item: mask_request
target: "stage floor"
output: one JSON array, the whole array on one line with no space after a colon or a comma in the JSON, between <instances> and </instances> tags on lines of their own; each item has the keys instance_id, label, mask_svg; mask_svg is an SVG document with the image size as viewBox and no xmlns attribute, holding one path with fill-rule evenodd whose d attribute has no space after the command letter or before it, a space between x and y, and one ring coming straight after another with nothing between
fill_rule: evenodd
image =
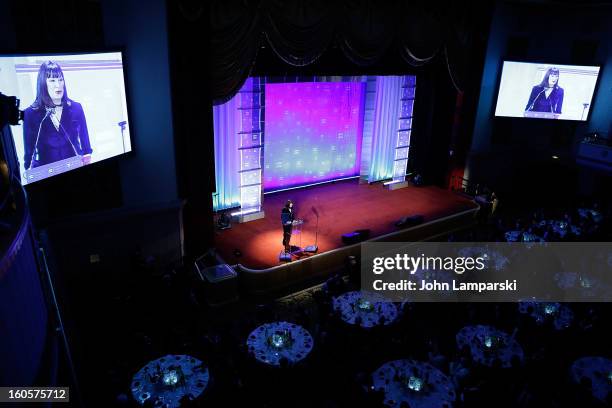
<instances>
[{"instance_id":1,"label":"stage floor","mask_svg":"<svg viewBox=\"0 0 612 408\"><path fill-rule=\"evenodd\" d=\"M312 213L312 207L316 208L319 214L319 224L318 243L320 253L344 246L341 240L341 235L359 229L370 229L370 238L397 231L395 222L405 216L421 214L426 222L478 207L474 202L455 193L436 187L408 187L392 191L384 189L382 184L359 184L357 179L352 179L265 195L264 202L265 218L241 224L233 223L231 229L220 231L215 234L216 248L223 259L230 264L240 264L253 269L264 269L281 264L278 258L282 248L282 229L280 219L280 212L287 199L293 200L297 218L304 219L301 236L301 247L315 243L316 216ZM295 244L300 244L300 237L294 233ZM241 255L237 257L234 250L239 250Z\"/></svg>"}]
</instances>

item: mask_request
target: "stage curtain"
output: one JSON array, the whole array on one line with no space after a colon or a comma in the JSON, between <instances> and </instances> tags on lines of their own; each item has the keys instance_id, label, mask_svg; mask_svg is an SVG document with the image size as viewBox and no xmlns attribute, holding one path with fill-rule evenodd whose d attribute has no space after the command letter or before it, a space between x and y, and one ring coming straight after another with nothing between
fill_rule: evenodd
<instances>
[{"instance_id":1,"label":"stage curtain","mask_svg":"<svg viewBox=\"0 0 612 408\"><path fill-rule=\"evenodd\" d=\"M399 18L398 9L398 1L377 2L370 0L349 0L343 2L339 12L339 19L338 44L347 58L357 65L366 66L375 63L387 52L395 37Z\"/></svg>"},{"instance_id":2,"label":"stage curtain","mask_svg":"<svg viewBox=\"0 0 612 408\"><path fill-rule=\"evenodd\" d=\"M240 206L240 178L238 173L240 169L239 142L238 134L240 117L238 109L238 104L239 98L236 97L221 105L213 106L214 142L215 168L216 198L213 202L214 206L214 210L218 210Z\"/></svg>"},{"instance_id":3,"label":"stage curtain","mask_svg":"<svg viewBox=\"0 0 612 408\"><path fill-rule=\"evenodd\" d=\"M336 44L346 57L358 65L366 66L374 64L386 53L398 52L409 65L418 66L426 64L436 59L442 58L456 87L460 88L468 61L462 58L469 46L474 25L469 18L479 4L472 5L466 0L452 3L432 0L412 2L393 0L383 2L371 0L346 0L337 2L326 0L214 0L211 6L210 22L212 41L212 95L214 105L226 102L236 94L248 76L261 46L267 43L285 63L296 66L303 66L313 63L332 45Z\"/></svg>"},{"instance_id":4,"label":"stage curtain","mask_svg":"<svg viewBox=\"0 0 612 408\"><path fill-rule=\"evenodd\" d=\"M476 9L479 5L469 4L464 12L458 13L455 7L456 17L448 22L446 40L444 43L444 56L446 61L446 65L452 82L456 89L461 92L465 87L465 83L469 75L468 68L470 65L470 59L474 57L464 50L469 49L470 44L476 42L476 31L469 29L475 25L473 14L476 14Z\"/></svg>"},{"instance_id":5,"label":"stage curtain","mask_svg":"<svg viewBox=\"0 0 612 408\"><path fill-rule=\"evenodd\" d=\"M310 64L319 58L332 41L334 37L334 30L336 13L333 8L334 2L327 0L299 1L269 0L263 2L263 23L266 39L277 55L287 63L296 66L302 66Z\"/></svg>"},{"instance_id":6,"label":"stage curtain","mask_svg":"<svg viewBox=\"0 0 612 408\"><path fill-rule=\"evenodd\" d=\"M260 22L259 2L236 0L216 0L211 3L210 23L211 33L212 91L213 103L217 105L229 101L240 89L248 77L261 43L262 33ZM206 68L202 67L202 76L207 72ZM193 37L194 45L199 40Z\"/></svg>"},{"instance_id":7,"label":"stage curtain","mask_svg":"<svg viewBox=\"0 0 612 408\"><path fill-rule=\"evenodd\" d=\"M411 2L401 2L399 14L402 16L398 29L397 37L399 41L399 46L400 54L407 63L413 66L422 66L432 61L435 57L441 53L447 34L447 24L442 16L438 13L434 13L434 10L423 7L415 7L415 4Z\"/></svg>"},{"instance_id":8,"label":"stage curtain","mask_svg":"<svg viewBox=\"0 0 612 408\"><path fill-rule=\"evenodd\" d=\"M401 76L378 76L376 82L375 110L374 114L372 138L372 154L368 178L368 182L373 182L391 178L393 173L393 165L397 136L400 108L401 86Z\"/></svg>"}]
</instances>

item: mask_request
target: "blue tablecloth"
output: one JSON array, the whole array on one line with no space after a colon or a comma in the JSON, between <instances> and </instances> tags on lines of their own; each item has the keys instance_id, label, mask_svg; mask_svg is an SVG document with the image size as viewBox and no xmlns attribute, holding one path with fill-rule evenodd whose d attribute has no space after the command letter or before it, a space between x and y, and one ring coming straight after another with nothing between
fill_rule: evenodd
<instances>
[{"instance_id":1,"label":"blue tablecloth","mask_svg":"<svg viewBox=\"0 0 612 408\"><path fill-rule=\"evenodd\" d=\"M583 357L574 362L570 370L572 380L576 383L580 384L582 379L585 378L590 379L592 395L597 399L603 402L606 402L608 394L612 393L612 360L602 357Z\"/></svg>"},{"instance_id":2,"label":"blue tablecloth","mask_svg":"<svg viewBox=\"0 0 612 408\"><path fill-rule=\"evenodd\" d=\"M460 330L456 337L457 345L459 349L468 348L474 361L485 366L491 367L495 365L495 360L499 361L499 366L505 368L511 367L513 359L517 359L521 363L524 357L524 353L518 342L506 333L489 326L479 325L467 326Z\"/></svg>"},{"instance_id":3,"label":"blue tablecloth","mask_svg":"<svg viewBox=\"0 0 612 408\"><path fill-rule=\"evenodd\" d=\"M591 216L595 223L599 223L603 220L603 216L599 211L592 209L584 208L580 208L582 209L578 209L579 216L585 219L589 217L589 214Z\"/></svg>"},{"instance_id":4,"label":"blue tablecloth","mask_svg":"<svg viewBox=\"0 0 612 408\"><path fill-rule=\"evenodd\" d=\"M573 313L569 306L558 303L551 302L521 301L518 305L520 314L528 314L535 320L537 324L543 324L550 321L556 330L562 330L570 327L574 317Z\"/></svg>"},{"instance_id":5,"label":"blue tablecloth","mask_svg":"<svg viewBox=\"0 0 612 408\"><path fill-rule=\"evenodd\" d=\"M248 351L259 361L263 363L275 366L280 366L281 359L285 358L289 364L294 364L305 358L312 350L314 342L312 337L308 331L302 327L298 325L286 322L274 322L261 325L254 330L249 336L247 340Z\"/></svg>"},{"instance_id":6,"label":"blue tablecloth","mask_svg":"<svg viewBox=\"0 0 612 408\"><path fill-rule=\"evenodd\" d=\"M505 233L505 238L507 242L545 242L544 239L532 233L524 232L516 230L517 231L509 231Z\"/></svg>"},{"instance_id":7,"label":"blue tablecloth","mask_svg":"<svg viewBox=\"0 0 612 408\"><path fill-rule=\"evenodd\" d=\"M209 369L203 365L202 361L187 355L167 355L150 362L134 375L131 386L132 395L137 402L143 406L146 401L151 401L155 407L174 408L180 406L180 400L185 396L191 396L191 400L199 397L206 388L209 380Z\"/></svg>"},{"instance_id":8,"label":"blue tablecloth","mask_svg":"<svg viewBox=\"0 0 612 408\"><path fill-rule=\"evenodd\" d=\"M509 231L504 234L505 238L507 242L518 242L523 239L522 238L522 231L516 230L512 231Z\"/></svg>"},{"instance_id":9,"label":"blue tablecloth","mask_svg":"<svg viewBox=\"0 0 612 408\"><path fill-rule=\"evenodd\" d=\"M570 292L574 292L582 298L589 299L595 299L596 298L601 301L607 301L612 299L612 286L599 278L587 275L583 275L573 272L563 272L555 274L554 279L559 288Z\"/></svg>"},{"instance_id":10,"label":"blue tablecloth","mask_svg":"<svg viewBox=\"0 0 612 408\"><path fill-rule=\"evenodd\" d=\"M540 227L545 227L550 224L554 232L562 238L564 238L570 230L575 236L580 236L582 232L580 228L574 225L571 225L564 221L554 220L545 220L540 222Z\"/></svg>"},{"instance_id":11,"label":"blue tablecloth","mask_svg":"<svg viewBox=\"0 0 612 408\"><path fill-rule=\"evenodd\" d=\"M462 257L471 257L475 258L479 257L483 257L487 266L487 269L498 270L498 271L503 269L509 261L507 257L503 256L502 254L497 251L490 249L486 247L465 247L458 251L458 254Z\"/></svg>"},{"instance_id":12,"label":"blue tablecloth","mask_svg":"<svg viewBox=\"0 0 612 408\"><path fill-rule=\"evenodd\" d=\"M379 297L374 294L368 293L366 297L361 291L351 291L338 296L333 299L333 307L336 312L339 312L342 320L349 324L354 325L359 321L359 325L364 328L369 328L380 325L389 325L398 318L398 311L396 305L390 302L379 300Z\"/></svg>"},{"instance_id":13,"label":"blue tablecloth","mask_svg":"<svg viewBox=\"0 0 612 408\"><path fill-rule=\"evenodd\" d=\"M435 270L418 268L412 272L411 279L412 281L419 282L423 280L427 282L433 282L434 280L440 283L444 283L448 284L449 290L437 290L436 295L443 297L451 297L456 295L456 292L451 289L453 286L453 281L459 276L453 270ZM413 297L413 292L406 292L405 298L411 300ZM415 296L420 294L416 293Z\"/></svg>"},{"instance_id":14,"label":"blue tablecloth","mask_svg":"<svg viewBox=\"0 0 612 408\"><path fill-rule=\"evenodd\" d=\"M407 403L410 408L451 408L456 398L456 393L452 381L442 372L428 363L405 359L392 361L384 364L372 374L372 387L376 390L383 390L385 395L384 405L391 407L399 407L402 402Z\"/></svg>"}]
</instances>

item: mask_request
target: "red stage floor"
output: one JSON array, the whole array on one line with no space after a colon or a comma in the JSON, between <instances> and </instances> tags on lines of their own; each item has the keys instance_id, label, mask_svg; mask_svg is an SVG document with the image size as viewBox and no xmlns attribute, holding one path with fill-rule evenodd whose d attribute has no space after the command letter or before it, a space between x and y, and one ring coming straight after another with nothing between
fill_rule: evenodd
<instances>
[{"instance_id":1,"label":"red stage floor","mask_svg":"<svg viewBox=\"0 0 612 408\"><path fill-rule=\"evenodd\" d=\"M265 218L241 224L233 224L231 229L216 232L216 247L223 259L230 264L241 264L252 269L262 269L271 267L279 264L278 256L282 248L282 229L280 219L280 212L287 199L294 200L297 217L305 220L302 230L301 245L305 246L314 243L316 218L311 209L316 206L320 217L318 239L319 253L331 250L342 246L341 235L359 229L370 229L372 238L399 230L394 224L401 217L418 214L424 215L425 222L477 207L473 202L455 193L435 187L409 187L391 191L384 189L382 184L360 184L354 179L265 195L264 202ZM242 255L237 257L233 254L237 248ZM298 244L300 238L294 235Z\"/></svg>"}]
</instances>

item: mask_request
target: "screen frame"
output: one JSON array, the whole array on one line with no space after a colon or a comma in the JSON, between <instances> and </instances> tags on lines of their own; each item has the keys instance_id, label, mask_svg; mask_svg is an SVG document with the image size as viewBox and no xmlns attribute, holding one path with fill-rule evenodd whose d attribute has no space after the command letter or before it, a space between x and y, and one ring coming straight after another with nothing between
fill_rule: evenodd
<instances>
[{"instance_id":1,"label":"screen frame","mask_svg":"<svg viewBox=\"0 0 612 408\"><path fill-rule=\"evenodd\" d=\"M46 56L89 55L96 54L119 53L121 54L124 87L128 120L127 126L130 136L130 151L126 152L64 172L29 183L22 185L26 190L32 185L42 184L47 179L72 173L80 172L85 168L98 167L98 165L104 166L107 163L125 159L134 155L136 150L134 132L135 127L131 121L133 108L131 92L128 86L129 82L128 64L126 60L126 47L118 46L106 48L70 49L57 49L47 52L39 50L28 52L0 52L0 58L21 57ZM22 161L18 156L17 161L19 164L19 172L21 173ZM14 141L12 131L10 139L14 147ZM20 102L19 110L23 112L24 108ZM24 126L22 120L19 126ZM21 174L20 175L20 184L21 182Z\"/></svg>"},{"instance_id":2,"label":"screen frame","mask_svg":"<svg viewBox=\"0 0 612 408\"><path fill-rule=\"evenodd\" d=\"M527 59L507 58L503 57L499 61L499 66L497 74L497 78L494 95L495 99L492 115L494 120L499 119L505 120L516 119L520 120L525 119L532 121L562 122L575 123L587 123L590 121L592 112L593 102L598 92L604 64L598 63L594 63L588 64L584 63L564 62L557 61L555 62L544 62ZM584 120L572 119L558 119L554 120L545 118L529 118L521 117L496 115L497 106L499 101L499 93L504 65L505 62L512 62L532 64L562 65L569 66L598 67L599 70L593 91L590 106L587 116Z\"/></svg>"}]
</instances>

